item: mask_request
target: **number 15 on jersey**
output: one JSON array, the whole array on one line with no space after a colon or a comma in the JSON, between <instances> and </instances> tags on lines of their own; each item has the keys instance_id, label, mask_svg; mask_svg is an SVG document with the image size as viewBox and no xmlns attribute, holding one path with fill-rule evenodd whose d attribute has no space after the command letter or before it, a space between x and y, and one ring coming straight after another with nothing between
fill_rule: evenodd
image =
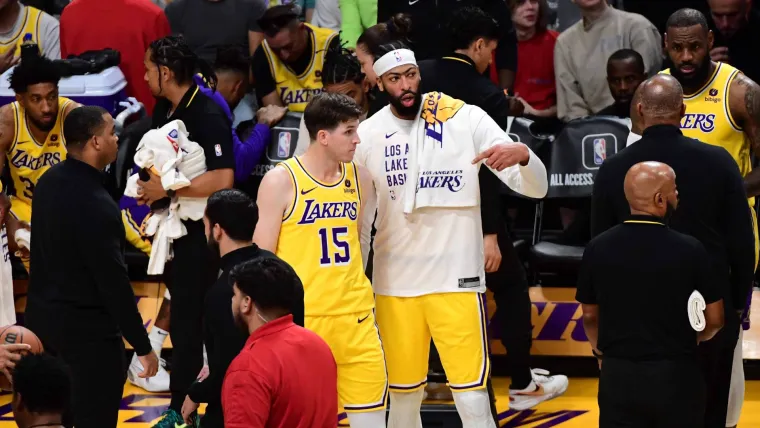
<instances>
[{"instance_id":1,"label":"number 15 on jersey","mask_svg":"<svg viewBox=\"0 0 760 428\"><path fill-rule=\"evenodd\" d=\"M320 236L321 244L321 251L320 266L339 266L348 264L350 261L350 248L349 243L345 240L348 233L348 227L344 227L324 228L320 228L318 232Z\"/></svg>"}]
</instances>

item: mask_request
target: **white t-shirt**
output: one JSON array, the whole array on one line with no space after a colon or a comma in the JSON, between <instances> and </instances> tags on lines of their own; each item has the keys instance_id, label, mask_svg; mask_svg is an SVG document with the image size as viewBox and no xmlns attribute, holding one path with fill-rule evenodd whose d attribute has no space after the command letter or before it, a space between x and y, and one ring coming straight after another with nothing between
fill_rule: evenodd
<instances>
[{"instance_id":1,"label":"white t-shirt","mask_svg":"<svg viewBox=\"0 0 760 428\"><path fill-rule=\"evenodd\" d=\"M406 216L403 211L403 200L406 178L408 144L414 121L401 120L392 114L388 105L361 124L358 131L361 141L357 148L354 160L367 168L373 178L377 199L376 233L374 242L373 277L372 282L375 293L382 295L408 297L447 292L485 292L483 233L479 206L459 208L421 208ZM462 120L461 127L474 130L470 141L457 140L462 144L473 144L475 153L479 153L496 144L511 141L505 132L479 108L466 104L452 120ZM533 197L544 197L548 185L545 167L532 152L528 166L513 166L495 174L515 191ZM374 210L365 203L362 238L366 243Z\"/></svg>"}]
</instances>

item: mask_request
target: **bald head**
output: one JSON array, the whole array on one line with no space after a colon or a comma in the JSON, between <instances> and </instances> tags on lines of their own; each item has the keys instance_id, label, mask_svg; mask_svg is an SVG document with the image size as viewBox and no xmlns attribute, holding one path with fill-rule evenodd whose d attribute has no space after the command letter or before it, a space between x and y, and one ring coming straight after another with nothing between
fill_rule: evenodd
<instances>
[{"instance_id":1,"label":"bald head","mask_svg":"<svg viewBox=\"0 0 760 428\"><path fill-rule=\"evenodd\" d=\"M678 194L675 181L676 177L672 168L664 163L656 162L643 162L635 165L626 173L624 184L624 192L631 209L632 214L641 214L665 217L668 212L676 208L678 203Z\"/></svg>"},{"instance_id":2,"label":"bald head","mask_svg":"<svg viewBox=\"0 0 760 428\"><path fill-rule=\"evenodd\" d=\"M678 125L684 112L683 95L683 90L679 82L673 76L661 74L658 74L644 82L639 88L639 101L637 105L638 112L646 124L661 124L665 123Z\"/></svg>"}]
</instances>

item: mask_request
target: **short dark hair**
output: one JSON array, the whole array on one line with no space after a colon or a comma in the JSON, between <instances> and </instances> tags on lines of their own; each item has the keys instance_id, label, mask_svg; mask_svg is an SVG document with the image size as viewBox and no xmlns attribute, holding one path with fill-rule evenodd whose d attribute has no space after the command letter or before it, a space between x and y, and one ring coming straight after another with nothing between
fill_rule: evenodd
<instances>
[{"instance_id":1,"label":"short dark hair","mask_svg":"<svg viewBox=\"0 0 760 428\"><path fill-rule=\"evenodd\" d=\"M63 413L69 408L71 397L71 377L68 367L60 360L47 354L30 354L24 356L16 365L12 375L14 394L20 394L24 406L29 412L40 413Z\"/></svg>"},{"instance_id":2,"label":"short dark hair","mask_svg":"<svg viewBox=\"0 0 760 428\"><path fill-rule=\"evenodd\" d=\"M411 32L412 24L411 18L408 14L399 13L392 16L388 21L374 25L366 29L357 40L357 46L363 45L370 55L377 56L377 50L380 46L396 40L401 40L410 43L408 36Z\"/></svg>"},{"instance_id":3,"label":"short dark hair","mask_svg":"<svg viewBox=\"0 0 760 428\"><path fill-rule=\"evenodd\" d=\"M178 84L186 84L192 82L193 76L197 73L201 73L211 89L216 89L217 78L211 66L204 60L197 56L189 47L186 43L183 36L168 36L151 42L150 47L150 60L159 66L164 66L170 69L174 74L174 78Z\"/></svg>"},{"instance_id":4,"label":"short dark hair","mask_svg":"<svg viewBox=\"0 0 760 428\"><path fill-rule=\"evenodd\" d=\"M682 8L670 15L666 23L666 31L672 28L686 28L698 25L706 32L708 32L709 28L706 17L700 11L689 8Z\"/></svg>"},{"instance_id":5,"label":"short dark hair","mask_svg":"<svg viewBox=\"0 0 760 428\"><path fill-rule=\"evenodd\" d=\"M395 40L382 45L378 46L374 55L375 61L376 61L386 54L395 50L402 49L412 49L404 42L399 40Z\"/></svg>"},{"instance_id":6,"label":"short dark hair","mask_svg":"<svg viewBox=\"0 0 760 428\"><path fill-rule=\"evenodd\" d=\"M230 71L243 74L248 75L250 68L250 59L247 53L243 47L238 45L226 45L218 48L215 61L213 67L215 71Z\"/></svg>"},{"instance_id":7,"label":"short dark hair","mask_svg":"<svg viewBox=\"0 0 760 428\"><path fill-rule=\"evenodd\" d=\"M309 134L311 141L315 140L319 131L324 130L331 131L335 129L342 123L359 119L362 114L362 109L352 98L342 94L326 92L322 92L314 96L306 106L303 116L304 122Z\"/></svg>"},{"instance_id":8,"label":"short dark hair","mask_svg":"<svg viewBox=\"0 0 760 428\"><path fill-rule=\"evenodd\" d=\"M501 35L498 22L491 16L485 13L482 9L472 6L466 6L456 10L451 16L446 26L446 37L447 35L450 50L466 49L477 40L481 38L485 39L486 41L499 40Z\"/></svg>"},{"instance_id":9,"label":"short dark hair","mask_svg":"<svg viewBox=\"0 0 760 428\"><path fill-rule=\"evenodd\" d=\"M355 55L350 51L340 46L333 46L326 49L322 71L322 80L323 86L348 82L352 82L361 84L365 77L362 72L361 65Z\"/></svg>"},{"instance_id":10,"label":"short dark hair","mask_svg":"<svg viewBox=\"0 0 760 428\"><path fill-rule=\"evenodd\" d=\"M211 226L218 224L230 238L236 241L244 241L249 242L252 240L255 227L258 221L258 210L254 201L245 193L236 189L223 189L212 194L208 199L205 214L208 219Z\"/></svg>"},{"instance_id":11,"label":"short dark hair","mask_svg":"<svg viewBox=\"0 0 760 428\"><path fill-rule=\"evenodd\" d=\"M612 54L609 58L607 63L608 67L612 61L618 61L633 60L636 66L638 72L645 73L646 71L643 58L638 52L632 49L620 49Z\"/></svg>"},{"instance_id":12,"label":"short dark hair","mask_svg":"<svg viewBox=\"0 0 760 428\"><path fill-rule=\"evenodd\" d=\"M301 14L301 9L296 3L287 4L274 6L266 10L264 14L257 21L258 25L267 36L272 37L285 28L291 28L300 22L299 18Z\"/></svg>"},{"instance_id":13,"label":"short dark hair","mask_svg":"<svg viewBox=\"0 0 760 428\"><path fill-rule=\"evenodd\" d=\"M287 314L292 313L292 309L304 295L303 286L300 279L292 267L282 260L275 257L260 257L240 264L233 268L230 274L230 282L238 287L241 292L251 298L259 309L263 311L275 311Z\"/></svg>"},{"instance_id":14,"label":"short dark hair","mask_svg":"<svg viewBox=\"0 0 760 428\"><path fill-rule=\"evenodd\" d=\"M57 86L61 78L60 71L53 61L44 57L28 57L18 64L14 69L10 77L10 88L17 94L25 93L31 85L42 83L51 83Z\"/></svg>"},{"instance_id":15,"label":"short dark hair","mask_svg":"<svg viewBox=\"0 0 760 428\"><path fill-rule=\"evenodd\" d=\"M64 121L63 130L64 138L68 147L75 147L82 146L94 136L101 132L105 122L103 116L110 113L100 106L81 106L71 110Z\"/></svg>"}]
</instances>

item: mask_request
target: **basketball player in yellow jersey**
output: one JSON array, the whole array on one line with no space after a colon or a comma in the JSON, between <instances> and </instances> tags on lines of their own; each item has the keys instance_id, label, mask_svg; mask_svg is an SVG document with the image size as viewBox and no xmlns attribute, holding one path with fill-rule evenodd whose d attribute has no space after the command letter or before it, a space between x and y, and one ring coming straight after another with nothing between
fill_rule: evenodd
<instances>
[{"instance_id":1,"label":"basketball player in yellow jersey","mask_svg":"<svg viewBox=\"0 0 760 428\"><path fill-rule=\"evenodd\" d=\"M711 61L709 52L713 47L714 38L702 13L693 9L681 9L670 16L666 25L665 46L673 67L665 72L674 76L681 84L683 88L686 113L681 123L681 130L685 136L697 139L705 143L724 147L736 161L743 177L750 206L754 208L755 197L760 195L760 169L752 170L751 154L760 155L760 86L747 77L739 70L725 63ZM742 328L749 328L748 320L750 299L738 302L734 296L732 304L737 308L744 305L743 320L726 318L726 324L713 342L720 336L726 336L725 342L735 344L725 348L714 343L707 359L711 364L707 374L706 427L725 426L728 421L738 419L743 400L742 340L736 328L737 321L742 321ZM754 223L756 264L758 259L758 234L756 213L752 208ZM734 363L733 377L731 367L727 365L729 355L733 357Z\"/></svg>"},{"instance_id":2,"label":"basketball player in yellow jersey","mask_svg":"<svg viewBox=\"0 0 760 428\"><path fill-rule=\"evenodd\" d=\"M387 399L387 378L384 356L374 316L374 298L370 283L365 275L359 237L364 199L374 195L371 178L367 171L351 162L359 140L357 130L362 111L353 99L338 93L322 93L314 97L305 110L304 118L311 140L310 146L302 156L289 159L267 173L263 179L258 193L259 220L254 233L254 243L274 253L293 267L304 285L305 327L319 334L329 345L337 362L339 402L346 411L352 428L384 428Z\"/></svg>"},{"instance_id":3,"label":"basketball player in yellow jersey","mask_svg":"<svg viewBox=\"0 0 760 428\"><path fill-rule=\"evenodd\" d=\"M0 108L0 147L5 155L0 158L0 174L7 161L14 188L10 198L11 207L7 222L10 248L14 251L19 250L14 238L22 224L28 225L31 220L31 203L35 186L40 178L49 168L65 159L66 155L65 142L63 138L62 126L65 116L79 104L58 95L58 82L60 77L56 68L52 61L42 57L22 62L14 69L10 78L10 85L16 94L16 101ZM21 249L22 260L28 272L29 266L28 251Z\"/></svg>"},{"instance_id":4,"label":"basketball player in yellow jersey","mask_svg":"<svg viewBox=\"0 0 760 428\"><path fill-rule=\"evenodd\" d=\"M292 112L303 112L311 97L323 90L321 75L326 51L330 48L339 48L339 38L337 33L329 29L320 28L301 22L298 16L299 8L294 4L271 7L258 21L265 35L264 40L254 53L252 59L252 70L257 91L260 95L263 106L270 105L286 106Z\"/></svg>"}]
</instances>

